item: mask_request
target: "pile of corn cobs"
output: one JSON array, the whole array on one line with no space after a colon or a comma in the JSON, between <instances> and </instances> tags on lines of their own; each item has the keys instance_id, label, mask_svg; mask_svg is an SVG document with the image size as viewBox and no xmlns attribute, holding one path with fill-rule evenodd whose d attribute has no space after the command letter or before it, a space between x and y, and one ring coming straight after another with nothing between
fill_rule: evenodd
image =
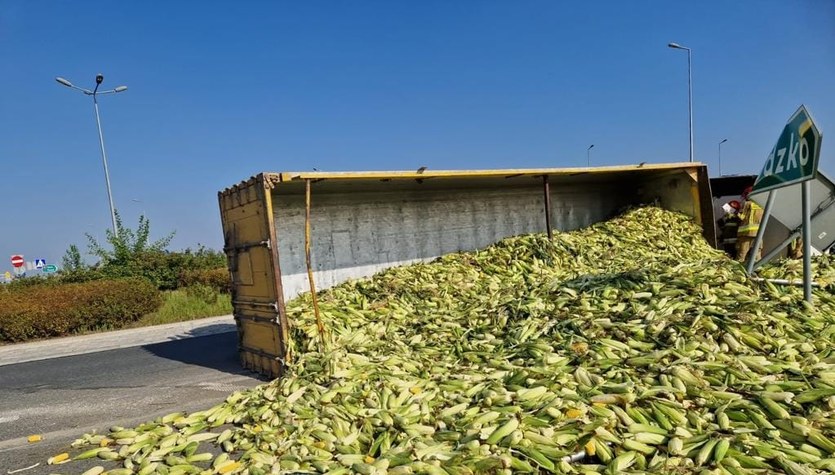
<instances>
[{"instance_id":1,"label":"pile of corn cobs","mask_svg":"<svg viewBox=\"0 0 835 475\"><path fill-rule=\"evenodd\" d=\"M320 293L319 300L327 333L326 348L321 348L308 294L290 303L293 360L284 378L234 395L212 409L188 415L173 414L135 429L83 437L77 445L98 444L84 456L117 459L125 468L110 473L359 473L363 474L586 473L835 473L835 297L827 285L815 289L815 307L803 303L802 288L750 282L741 265L708 246L688 216L646 206L583 230L555 235L552 241L539 234L508 238L484 250L447 255L431 263L391 269L369 279L350 282Z\"/></svg>"}]
</instances>

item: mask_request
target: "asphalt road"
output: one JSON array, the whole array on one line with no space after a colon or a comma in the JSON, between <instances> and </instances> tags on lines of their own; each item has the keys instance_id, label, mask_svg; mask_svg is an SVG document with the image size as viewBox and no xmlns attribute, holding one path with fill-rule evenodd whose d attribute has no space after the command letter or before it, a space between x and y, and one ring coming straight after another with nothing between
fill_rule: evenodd
<instances>
[{"instance_id":1,"label":"asphalt road","mask_svg":"<svg viewBox=\"0 0 835 475\"><path fill-rule=\"evenodd\" d=\"M164 414L183 410L189 412L205 409L224 400L233 391L263 383L256 375L241 369L237 354L237 336L234 332L129 348L9 365L0 367L0 474L39 463L38 467L20 473L24 475L79 472L80 465L47 466L46 461L50 456L66 451L72 441L84 433L95 430L101 433L114 425L131 426ZM25 438L32 434L43 434L43 442L29 444Z\"/></svg>"}]
</instances>

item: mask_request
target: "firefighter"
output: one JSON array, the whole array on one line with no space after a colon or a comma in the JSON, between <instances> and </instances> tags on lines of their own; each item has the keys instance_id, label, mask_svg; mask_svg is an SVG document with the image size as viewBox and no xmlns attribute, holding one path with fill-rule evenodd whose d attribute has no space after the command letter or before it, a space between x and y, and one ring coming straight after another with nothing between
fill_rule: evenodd
<instances>
[{"instance_id":1,"label":"firefighter","mask_svg":"<svg viewBox=\"0 0 835 475\"><path fill-rule=\"evenodd\" d=\"M737 259L741 262L746 262L758 232L764 209L748 198L753 188L749 186L743 191L742 196L744 203L741 211L739 215L740 221L737 236L736 248L737 250ZM755 251L756 260L761 259L761 245Z\"/></svg>"},{"instance_id":2,"label":"firefighter","mask_svg":"<svg viewBox=\"0 0 835 475\"><path fill-rule=\"evenodd\" d=\"M798 237L791 242L788 247L788 257L791 259L798 259L802 258L803 254L803 244L802 239Z\"/></svg>"},{"instance_id":3,"label":"firefighter","mask_svg":"<svg viewBox=\"0 0 835 475\"><path fill-rule=\"evenodd\" d=\"M718 222L720 233L720 243L724 251L730 256L735 259L737 254L736 250L736 246L739 223L740 223L739 213L741 206L738 200L733 200L721 206L725 213Z\"/></svg>"}]
</instances>

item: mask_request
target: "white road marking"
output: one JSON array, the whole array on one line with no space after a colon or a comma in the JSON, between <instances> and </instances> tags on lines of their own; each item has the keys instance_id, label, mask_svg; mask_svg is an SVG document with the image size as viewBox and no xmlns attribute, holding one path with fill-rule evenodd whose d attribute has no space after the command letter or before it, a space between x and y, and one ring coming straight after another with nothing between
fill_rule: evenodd
<instances>
[{"instance_id":1,"label":"white road marking","mask_svg":"<svg viewBox=\"0 0 835 475\"><path fill-rule=\"evenodd\" d=\"M12 422L16 421L21 418L19 417L21 416L14 414L16 415L4 416L0 416L0 423Z\"/></svg>"},{"instance_id":2,"label":"white road marking","mask_svg":"<svg viewBox=\"0 0 835 475\"><path fill-rule=\"evenodd\" d=\"M34 464L27 467L22 468L15 470L11 470L7 471L7 474L11 475L12 474L28 470L36 467L40 465L40 462Z\"/></svg>"},{"instance_id":3,"label":"white road marking","mask_svg":"<svg viewBox=\"0 0 835 475\"><path fill-rule=\"evenodd\" d=\"M230 393L242 389L241 385L232 383L210 382L200 382L196 386L204 389L216 391Z\"/></svg>"}]
</instances>

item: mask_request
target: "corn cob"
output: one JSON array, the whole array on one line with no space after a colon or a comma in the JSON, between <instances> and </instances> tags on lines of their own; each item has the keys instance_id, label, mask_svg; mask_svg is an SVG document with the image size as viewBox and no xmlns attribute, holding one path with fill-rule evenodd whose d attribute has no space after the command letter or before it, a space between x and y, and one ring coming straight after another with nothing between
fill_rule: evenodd
<instances>
[{"instance_id":1,"label":"corn cob","mask_svg":"<svg viewBox=\"0 0 835 475\"><path fill-rule=\"evenodd\" d=\"M272 464L286 470L340 473L495 473L543 471L689 473L709 470L744 473L746 469L802 473L814 463L828 468L835 432L835 356L829 348L835 335L835 299L826 288L815 289L816 307L800 307L800 290L749 281L741 267L712 249L700 238L700 229L685 216L645 206L581 231L557 233L551 241L540 235L517 236L475 252L450 254L432 262L390 269L372 278L349 282L320 293L321 312L331 333L330 353L320 353L308 294L288 303L290 349L296 356L282 379L230 395L222 404L194 414L173 413L135 428L113 427L107 435L86 435L72 444L89 457L114 457L142 472L193 473L195 464L207 463L213 445L223 450L210 462L214 473L260 473ZM835 276L835 259L825 255L815 261L819 280ZM786 263L761 269L762 276L798 273ZM110 449L90 452L107 438Z\"/></svg>"}]
</instances>

